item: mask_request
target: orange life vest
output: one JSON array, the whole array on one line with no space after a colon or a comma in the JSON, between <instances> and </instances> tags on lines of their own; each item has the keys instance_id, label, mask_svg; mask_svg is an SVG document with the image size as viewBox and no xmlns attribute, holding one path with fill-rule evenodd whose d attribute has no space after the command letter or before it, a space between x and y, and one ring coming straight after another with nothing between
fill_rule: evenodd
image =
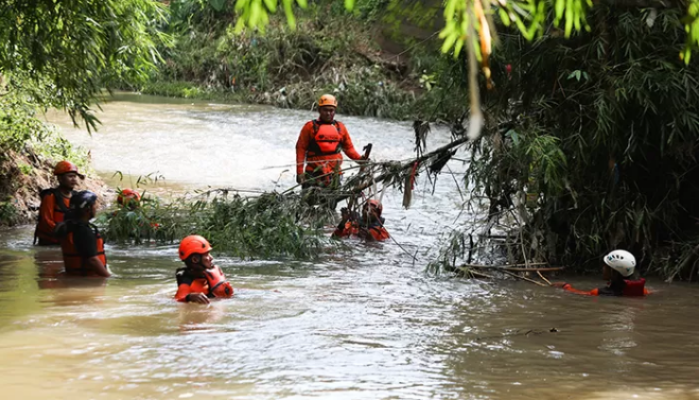
<instances>
[{"instance_id":1,"label":"orange life vest","mask_svg":"<svg viewBox=\"0 0 700 400\"><path fill-rule=\"evenodd\" d=\"M51 200L45 199L48 196L53 196L53 209L54 215L53 219L56 224L63 223L65 216L69 209L68 203L70 199L63 196L58 188L50 188L40 191L40 197L42 202ZM38 217L38 222L35 231L34 244L39 238L44 243L51 243L58 244L59 240L56 236L54 230L56 228L50 226L45 222L40 209ZM71 195L75 193L75 191L71 191Z\"/></svg>"},{"instance_id":2,"label":"orange life vest","mask_svg":"<svg viewBox=\"0 0 700 400\"><path fill-rule=\"evenodd\" d=\"M61 241L61 245L66 273L73 275L80 275L87 276L89 271L87 270L86 259L78 253L74 243L73 234L72 230L69 228L66 236ZM99 232L98 228L92 224L88 224L94 231L96 239L97 258L106 266L107 262L106 256L104 250L104 241Z\"/></svg>"},{"instance_id":3,"label":"orange life vest","mask_svg":"<svg viewBox=\"0 0 700 400\"><path fill-rule=\"evenodd\" d=\"M329 124L323 123L314 120L312 121L313 127L314 139L310 144L306 154L306 172L321 175L327 175L332 173L339 168L342 161L342 155L340 154L342 149L341 143L342 135L339 123L336 120ZM324 179L330 182L331 176L325 176Z\"/></svg>"},{"instance_id":4,"label":"orange life vest","mask_svg":"<svg viewBox=\"0 0 700 400\"><path fill-rule=\"evenodd\" d=\"M371 238L375 241L384 241L390 237L388 231L384 228L382 224L373 224L367 227L363 227L356 221L346 221L344 225L337 227L331 236L338 237L344 237L357 236L363 239L367 240ZM369 234L369 237L366 235Z\"/></svg>"},{"instance_id":5,"label":"orange life vest","mask_svg":"<svg viewBox=\"0 0 700 400\"><path fill-rule=\"evenodd\" d=\"M217 265L212 268L204 271L208 285L208 291L206 292L209 297L225 298L229 298L233 296L233 289L229 282L226 280L222 270Z\"/></svg>"},{"instance_id":6,"label":"orange life vest","mask_svg":"<svg viewBox=\"0 0 700 400\"><path fill-rule=\"evenodd\" d=\"M307 156L325 156L340 153L341 149L340 142L342 138L342 135L339 123L336 120L329 124L323 123L313 120L314 144L313 142L307 152Z\"/></svg>"},{"instance_id":7,"label":"orange life vest","mask_svg":"<svg viewBox=\"0 0 700 400\"><path fill-rule=\"evenodd\" d=\"M372 238L376 241L383 241L389 238L390 236L387 230L382 226L373 226L368 229L368 231Z\"/></svg>"},{"instance_id":8,"label":"orange life vest","mask_svg":"<svg viewBox=\"0 0 700 400\"><path fill-rule=\"evenodd\" d=\"M625 280L625 285L622 293L624 297L625 296L644 296L648 294L648 292L645 288L645 278L641 278L637 280Z\"/></svg>"}]
</instances>

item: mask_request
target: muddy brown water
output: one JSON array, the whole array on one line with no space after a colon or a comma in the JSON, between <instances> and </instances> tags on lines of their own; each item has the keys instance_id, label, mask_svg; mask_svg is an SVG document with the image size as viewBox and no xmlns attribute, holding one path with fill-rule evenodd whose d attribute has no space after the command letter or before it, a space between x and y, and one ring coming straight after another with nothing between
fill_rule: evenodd
<instances>
[{"instance_id":1,"label":"muddy brown water","mask_svg":"<svg viewBox=\"0 0 700 400\"><path fill-rule=\"evenodd\" d=\"M396 242L373 246L354 243L350 253L326 257L317 263L270 260L243 260L213 253L238 292L234 299L213 302L209 307L172 302L175 289L174 271L179 265L174 246L107 247L114 278L103 280L59 279L62 262L59 249L39 249L31 246L32 226L0 230L0 382L3 399L172 399L184 398L245 399L683 399L698 398L698 285L650 281L654 295L644 299L581 297L523 282L486 282L436 278L424 274L424 265L436 253L438 238L456 220L466 223L472 217L458 214L459 195L451 176L441 176L435 188L420 180L411 210L401 209L401 194L388 189L384 195L387 223ZM175 190L224 186L261 191L292 185L293 146L302 123L314 115L308 112L120 95L100 115L104 125L94 136L70 129L63 116L50 116L75 143L91 148L94 168L107 179L118 169L132 177L159 171ZM406 159L413 147L410 124L339 116L346 122L357 147L372 139L376 159ZM604 283L594 278L569 278L578 287L591 288ZM449 140L447 132L432 132L433 148ZM455 174L464 166L454 161Z\"/></svg>"}]
</instances>

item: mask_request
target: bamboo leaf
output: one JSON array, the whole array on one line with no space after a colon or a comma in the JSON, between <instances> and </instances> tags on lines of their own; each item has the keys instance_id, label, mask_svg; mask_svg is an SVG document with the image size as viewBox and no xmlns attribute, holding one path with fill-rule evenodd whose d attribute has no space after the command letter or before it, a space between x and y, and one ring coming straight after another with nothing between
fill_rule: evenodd
<instances>
[{"instance_id":1,"label":"bamboo leaf","mask_svg":"<svg viewBox=\"0 0 700 400\"><path fill-rule=\"evenodd\" d=\"M346 10L348 11L352 11L354 7L355 3L355 0L344 0L344 5Z\"/></svg>"}]
</instances>

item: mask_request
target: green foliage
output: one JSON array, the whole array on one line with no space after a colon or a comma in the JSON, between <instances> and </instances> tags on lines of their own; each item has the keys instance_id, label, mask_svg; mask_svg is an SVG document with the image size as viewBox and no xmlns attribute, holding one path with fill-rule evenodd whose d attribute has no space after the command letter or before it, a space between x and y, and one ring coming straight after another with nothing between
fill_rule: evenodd
<instances>
[{"instance_id":1,"label":"green foliage","mask_svg":"<svg viewBox=\"0 0 700 400\"><path fill-rule=\"evenodd\" d=\"M46 160L58 160L65 159L73 161L85 172L89 167L84 151L75 148L52 127L38 118L36 104L31 96L32 90L26 90L31 83L17 78L13 75L6 75L7 82L5 86L0 89L0 150L0 161L13 153L29 152L34 155ZM24 173L28 175L31 171L31 166L25 164Z\"/></svg>"},{"instance_id":2,"label":"green foliage","mask_svg":"<svg viewBox=\"0 0 700 400\"><path fill-rule=\"evenodd\" d=\"M685 47L680 54L682 60L687 64L689 64L692 58L692 52L698 48L698 38L700 27L698 20L698 16L700 8L699 0L690 0L686 17L683 20L685 26L686 38Z\"/></svg>"},{"instance_id":3,"label":"green foliage","mask_svg":"<svg viewBox=\"0 0 700 400\"><path fill-rule=\"evenodd\" d=\"M44 125L36 116L35 104L27 94L20 90L20 82L11 75L4 77L9 80L5 86L0 89L0 149L4 149L0 155L0 160L4 158L11 150L15 152L23 149L25 143L35 135L46 130Z\"/></svg>"},{"instance_id":4,"label":"green foliage","mask_svg":"<svg viewBox=\"0 0 700 400\"><path fill-rule=\"evenodd\" d=\"M241 33L246 26L251 29L257 29L264 32L270 21L269 14L275 13L279 2L276 0L236 0L235 11L240 16L235 26L236 33ZM283 0L281 1L287 21L288 26L292 29L296 29L296 19L293 12L293 6L295 2L301 8L307 8L307 0ZM354 5L354 0L344 0L346 7L350 10Z\"/></svg>"},{"instance_id":5,"label":"green foliage","mask_svg":"<svg viewBox=\"0 0 700 400\"><path fill-rule=\"evenodd\" d=\"M139 82L143 80L159 60L156 44L167 37L156 30L158 24L163 21L163 8L159 3L148 0L77 0L69 2L32 2L9 0L0 9L0 71L21 79L30 86L24 91L32 95L26 100L40 107L54 107L66 109L75 122L78 117L83 119L89 129L94 129L98 121L90 111L90 104L102 89L117 81Z\"/></svg>"},{"instance_id":6,"label":"green foliage","mask_svg":"<svg viewBox=\"0 0 700 400\"><path fill-rule=\"evenodd\" d=\"M200 195L198 199L177 198L165 203L156 197L144 194L138 208L119 207L115 210L101 213L95 221L103 227L106 240L119 243L147 243L152 242L160 244L177 243L188 234L198 234L206 237L218 251L241 257L292 257L296 259L313 259L318 257L324 249L332 248L334 244L328 240L323 228L331 221L332 213L320 214L308 206L299 196L268 193L255 197L229 196L228 192L222 190L219 195L207 193ZM300 220L307 221L303 225Z\"/></svg>"},{"instance_id":7,"label":"green foliage","mask_svg":"<svg viewBox=\"0 0 700 400\"><path fill-rule=\"evenodd\" d=\"M18 213L12 196L5 201L0 201L0 226L5 225L15 225L18 221Z\"/></svg>"},{"instance_id":8,"label":"green foliage","mask_svg":"<svg viewBox=\"0 0 700 400\"><path fill-rule=\"evenodd\" d=\"M626 248L636 255L641 267L670 276L688 277L676 269L679 259L691 260L681 265L693 266L691 248L697 241L697 203L698 99L697 62L686 66L677 57L685 42L681 11L670 9L658 12L653 23L649 22L649 10L619 9L597 6L589 13L592 32L567 41L555 34L528 44L519 38L507 37L502 40L503 50L493 61L494 80L501 86L485 94L483 102L493 112L487 125L488 135L472 146L474 155L469 174L478 192L489 197L489 221L506 221L508 216L518 216L517 220L509 219L518 227L508 232L508 253L513 261L547 260L560 265L581 266L615 248ZM505 72L505 64L512 65L512 75Z\"/></svg>"},{"instance_id":9,"label":"green foliage","mask_svg":"<svg viewBox=\"0 0 700 400\"><path fill-rule=\"evenodd\" d=\"M204 3L198 8L190 1L181 0L172 4L173 10L169 25L177 39L175 49L162 49L166 62L160 73L138 89L144 93L191 98L211 99L268 104L286 108L309 109L321 93L333 93L340 99L339 113L405 119L425 114L424 118L443 117L466 109L467 104L443 101L453 87L447 74L439 75L453 68L447 57L442 57L433 50L422 46L421 52L434 54L423 58L424 62L418 67L431 69L435 84L425 93L418 87L420 76L409 72L402 76L380 64L381 58L371 58L378 50L368 39L372 34L370 28L350 15L334 15L326 9L312 5L298 23L301 28L292 32L283 21L273 19L264 35L253 32L236 33L232 24L221 23L229 17L224 11L217 13ZM181 11L186 5L193 12L184 21Z\"/></svg>"}]
</instances>

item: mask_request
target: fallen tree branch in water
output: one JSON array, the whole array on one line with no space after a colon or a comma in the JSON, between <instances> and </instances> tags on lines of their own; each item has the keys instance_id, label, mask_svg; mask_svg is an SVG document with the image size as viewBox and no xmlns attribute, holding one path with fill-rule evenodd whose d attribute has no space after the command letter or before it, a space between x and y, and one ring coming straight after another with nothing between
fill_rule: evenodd
<instances>
[{"instance_id":1,"label":"fallen tree branch in water","mask_svg":"<svg viewBox=\"0 0 700 400\"><path fill-rule=\"evenodd\" d=\"M535 271L537 272L538 276L550 286L552 286L552 283L542 275L540 270ZM562 267L561 269L563 269Z\"/></svg>"},{"instance_id":2,"label":"fallen tree branch in water","mask_svg":"<svg viewBox=\"0 0 700 400\"><path fill-rule=\"evenodd\" d=\"M504 268L517 267L530 266L543 265L547 265L550 263L544 262L537 262L535 263L526 263L528 264L522 263L513 264L493 265L470 264L465 264L461 265L464 267L468 267L495 268Z\"/></svg>"},{"instance_id":3,"label":"fallen tree branch in water","mask_svg":"<svg viewBox=\"0 0 700 400\"><path fill-rule=\"evenodd\" d=\"M493 280L497 279L497 278L491 275L480 272L475 271L468 269L462 269L458 268L462 274L467 275L477 276L487 278Z\"/></svg>"},{"instance_id":4,"label":"fallen tree branch in water","mask_svg":"<svg viewBox=\"0 0 700 400\"><path fill-rule=\"evenodd\" d=\"M549 286L539 282L538 282L529 278L510 272L507 270L503 270L503 274L504 273L510 276L533 283L539 286L545 287Z\"/></svg>"},{"instance_id":5,"label":"fallen tree branch in water","mask_svg":"<svg viewBox=\"0 0 700 400\"><path fill-rule=\"evenodd\" d=\"M429 159L437 157L441 159L445 152L465 143L470 139L466 137L464 137L453 141L437 149L402 164L395 170L381 174L373 178L374 182L382 182L396 176L397 170L402 171L410 170L416 162L421 165ZM356 186L349 190L350 191L358 193L363 191L371 186L374 183L370 181L368 182L364 182ZM343 194L336 197L337 201L343 200L349 197L351 194Z\"/></svg>"}]
</instances>

